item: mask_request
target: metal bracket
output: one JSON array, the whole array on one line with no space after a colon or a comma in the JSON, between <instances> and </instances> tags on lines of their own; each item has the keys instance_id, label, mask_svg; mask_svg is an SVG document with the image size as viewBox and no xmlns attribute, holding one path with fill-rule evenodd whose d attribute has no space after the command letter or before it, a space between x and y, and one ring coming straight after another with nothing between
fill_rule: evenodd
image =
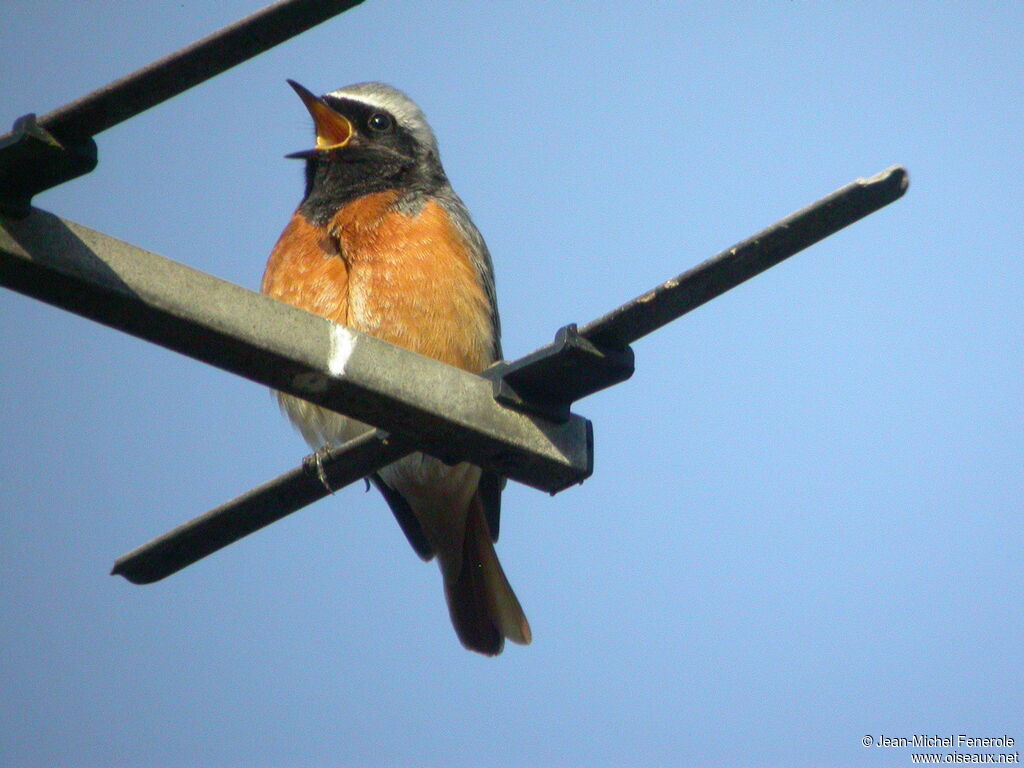
<instances>
[{"instance_id":1,"label":"metal bracket","mask_svg":"<svg viewBox=\"0 0 1024 768\"><path fill-rule=\"evenodd\" d=\"M495 399L504 405L560 423L568 421L572 403L598 391L629 379L634 371L634 355L630 346L615 350L595 344L579 333L574 323L559 329L553 342L514 362L499 361L480 375L492 381Z\"/></svg>"},{"instance_id":2,"label":"metal bracket","mask_svg":"<svg viewBox=\"0 0 1024 768\"><path fill-rule=\"evenodd\" d=\"M0 138L0 212L11 217L24 218L30 213L32 199L36 194L92 171L98 163L97 145L92 138L60 141L38 123L35 114L28 114L16 119L10 134Z\"/></svg>"}]
</instances>

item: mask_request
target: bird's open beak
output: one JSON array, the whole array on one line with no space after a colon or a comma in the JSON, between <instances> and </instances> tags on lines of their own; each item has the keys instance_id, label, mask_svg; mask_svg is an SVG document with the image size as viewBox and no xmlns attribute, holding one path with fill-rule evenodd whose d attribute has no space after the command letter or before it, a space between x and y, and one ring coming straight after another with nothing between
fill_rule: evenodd
<instances>
[{"instance_id":1,"label":"bird's open beak","mask_svg":"<svg viewBox=\"0 0 1024 768\"><path fill-rule=\"evenodd\" d=\"M316 146L314 150L295 153L287 157L308 157L312 152L331 150L341 148L348 144L354 135L354 125L345 116L337 112L325 103L322 98L316 96L306 88L294 81L288 80L289 85L294 89L305 105L314 120L316 133Z\"/></svg>"}]
</instances>

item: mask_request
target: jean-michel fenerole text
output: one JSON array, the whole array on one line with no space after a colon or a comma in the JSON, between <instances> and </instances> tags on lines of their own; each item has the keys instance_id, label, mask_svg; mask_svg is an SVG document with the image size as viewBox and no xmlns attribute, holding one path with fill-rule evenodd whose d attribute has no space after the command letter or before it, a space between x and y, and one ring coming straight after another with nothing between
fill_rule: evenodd
<instances>
[{"instance_id":1,"label":"jean-michel fenerole text","mask_svg":"<svg viewBox=\"0 0 1024 768\"><path fill-rule=\"evenodd\" d=\"M916 734L911 737L893 737L882 734L875 739L874 746L885 748L920 747L977 748L996 748L1013 747L1016 741L1013 737L1005 735L994 737L975 737L962 734L940 735Z\"/></svg>"}]
</instances>

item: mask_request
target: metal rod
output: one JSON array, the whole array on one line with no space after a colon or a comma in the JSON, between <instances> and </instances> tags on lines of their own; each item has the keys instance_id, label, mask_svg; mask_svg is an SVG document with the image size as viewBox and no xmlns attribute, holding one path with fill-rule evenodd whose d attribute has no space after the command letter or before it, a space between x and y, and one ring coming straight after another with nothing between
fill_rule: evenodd
<instances>
[{"instance_id":1,"label":"metal rod","mask_svg":"<svg viewBox=\"0 0 1024 768\"><path fill-rule=\"evenodd\" d=\"M611 348L622 348L828 236L900 198L908 188L909 178L906 168L894 166L870 178L858 179L749 238L582 327L578 333L593 343Z\"/></svg>"},{"instance_id":2,"label":"metal rod","mask_svg":"<svg viewBox=\"0 0 1024 768\"><path fill-rule=\"evenodd\" d=\"M575 415L560 424L504 407L494 400L491 381L347 328L34 208L30 215L22 220L0 219L0 284L189 356L389 431L392 435L444 460L465 460L545 491L556 492L587 478L592 469L592 436L589 421Z\"/></svg>"},{"instance_id":3,"label":"metal rod","mask_svg":"<svg viewBox=\"0 0 1024 768\"><path fill-rule=\"evenodd\" d=\"M359 437L334 450L310 456L302 465L176 528L121 557L115 563L111 574L122 575L134 584L148 584L164 578L238 540L339 489L362 478L410 452L412 447L392 439L380 430Z\"/></svg>"},{"instance_id":4,"label":"metal rod","mask_svg":"<svg viewBox=\"0 0 1024 768\"><path fill-rule=\"evenodd\" d=\"M41 117L38 121L44 128L60 138L81 138L93 136L222 72L332 17L360 4L363 0L281 0L184 48Z\"/></svg>"},{"instance_id":5,"label":"metal rod","mask_svg":"<svg viewBox=\"0 0 1024 768\"><path fill-rule=\"evenodd\" d=\"M903 168L892 168L867 180L858 180L667 283L586 326L593 338L633 341L812 244L901 196L907 187L907 174ZM324 486L311 482L307 463L119 558L113 571L136 583L148 583L163 578L234 541L327 495ZM322 457L322 466L333 489L341 486L341 473L349 470L352 479L364 476L380 466L349 465L347 447ZM644 307L646 302L665 302L660 314L645 316L636 307ZM211 529L230 532L215 539L216 546L208 546L202 531ZM536 352L510 364L513 368L529 360ZM391 461L405 454L397 447ZM246 517L252 513L257 517L251 526ZM256 513L251 497L260 498ZM786 239L779 242L779 230L785 230Z\"/></svg>"}]
</instances>

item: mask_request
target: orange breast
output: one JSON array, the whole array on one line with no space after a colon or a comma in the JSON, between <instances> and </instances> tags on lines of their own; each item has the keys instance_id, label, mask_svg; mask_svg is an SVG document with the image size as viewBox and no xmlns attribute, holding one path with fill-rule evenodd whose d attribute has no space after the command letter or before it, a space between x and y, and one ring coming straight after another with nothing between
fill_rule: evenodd
<instances>
[{"instance_id":1,"label":"orange breast","mask_svg":"<svg viewBox=\"0 0 1024 768\"><path fill-rule=\"evenodd\" d=\"M440 205L428 201L416 215L409 216L392 208L398 193L391 191L367 195L342 207L324 229L314 227L296 212L273 250L261 285L264 293L360 331L467 370L478 372L492 362L493 334L490 303L463 240Z\"/></svg>"}]
</instances>

